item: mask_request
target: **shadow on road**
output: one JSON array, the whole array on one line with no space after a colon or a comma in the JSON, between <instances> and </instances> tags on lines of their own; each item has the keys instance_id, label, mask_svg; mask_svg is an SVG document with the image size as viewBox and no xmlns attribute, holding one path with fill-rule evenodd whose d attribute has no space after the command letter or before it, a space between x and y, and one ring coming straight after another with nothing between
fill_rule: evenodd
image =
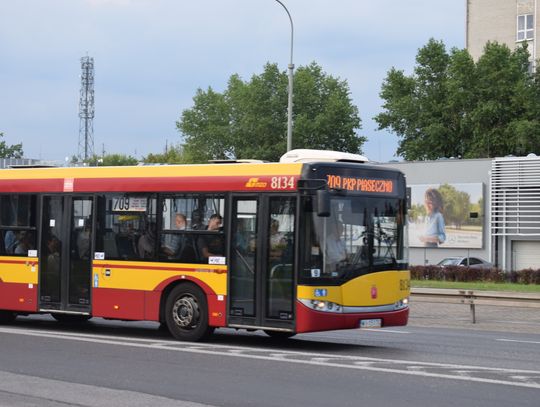
<instances>
[{"instance_id":1,"label":"shadow on road","mask_svg":"<svg viewBox=\"0 0 540 407\"><path fill-rule=\"evenodd\" d=\"M269 337L261 331L248 332L243 330L219 329L204 343L227 346L252 347L296 351L328 353L329 352L339 353L352 351L361 352L365 350L375 351L385 349L385 346L378 346L365 338L349 334L345 331L305 334L301 334L288 339L278 339ZM94 318L88 321L79 323L68 323L58 322L48 315L32 315L30 316L18 316L11 326L37 330L50 330L60 333L98 335L105 335L119 338L126 337L134 339L140 339L160 341L169 341L174 340L167 329L154 322L111 321L100 318Z\"/></svg>"}]
</instances>

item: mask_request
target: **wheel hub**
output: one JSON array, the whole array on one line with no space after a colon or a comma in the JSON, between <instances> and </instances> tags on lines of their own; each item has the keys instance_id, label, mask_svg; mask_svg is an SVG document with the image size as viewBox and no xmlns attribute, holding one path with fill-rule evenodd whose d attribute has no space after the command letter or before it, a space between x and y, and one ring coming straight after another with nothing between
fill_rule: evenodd
<instances>
[{"instance_id":1,"label":"wheel hub","mask_svg":"<svg viewBox=\"0 0 540 407\"><path fill-rule=\"evenodd\" d=\"M200 313L198 304L195 298L191 296L185 296L178 299L175 303L173 307L173 316L175 323L179 326L183 328L194 328L197 324L199 320Z\"/></svg>"}]
</instances>

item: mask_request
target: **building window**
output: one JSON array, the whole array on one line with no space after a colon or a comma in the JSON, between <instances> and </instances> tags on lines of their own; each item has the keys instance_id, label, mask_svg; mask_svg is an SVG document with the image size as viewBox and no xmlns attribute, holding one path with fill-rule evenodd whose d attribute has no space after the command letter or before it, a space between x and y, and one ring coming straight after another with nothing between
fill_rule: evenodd
<instances>
[{"instance_id":1,"label":"building window","mask_svg":"<svg viewBox=\"0 0 540 407\"><path fill-rule=\"evenodd\" d=\"M534 18L533 14L528 14L524 15L519 15L517 22L517 41L531 40L534 36Z\"/></svg>"}]
</instances>

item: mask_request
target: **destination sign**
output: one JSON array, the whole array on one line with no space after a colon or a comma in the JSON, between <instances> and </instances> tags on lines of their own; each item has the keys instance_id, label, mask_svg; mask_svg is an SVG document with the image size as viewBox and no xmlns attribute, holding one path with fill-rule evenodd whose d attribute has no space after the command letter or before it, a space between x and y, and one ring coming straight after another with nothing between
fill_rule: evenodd
<instances>
[{"instance_id":1,"label":"destination sign","mask_svg":"<svg viewBox=\"0 0 540 407\"><path fill-rule=\"evenodd\" d=\"M371 193L391 194L395 192L395 180L391 179L380 179L360 177L354 177L331 174L327 174L327 184L330 189L338 189L352 191Z\"/></svg>"}]
</instances>

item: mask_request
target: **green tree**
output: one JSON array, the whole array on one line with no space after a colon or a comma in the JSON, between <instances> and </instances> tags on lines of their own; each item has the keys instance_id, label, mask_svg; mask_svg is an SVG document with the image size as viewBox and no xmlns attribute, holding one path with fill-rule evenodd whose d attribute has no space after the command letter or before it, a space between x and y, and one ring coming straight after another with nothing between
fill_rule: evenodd
<instances>
[{"instance_id":1,"label":"green tree","mask_svg":"<svg viewBox=\"0 0 540 407\"><path fill-rule=\"evenodd\" d=\"M13 145L7 145L5 141L1 140L3 141L0 141L0 158L22 158L22 157L24 153L22 147L22 143L17 144ZM0 131L0 138L4 138L4 133Z\"/></svg>"},{"instance_id":2,"label":"green tree","mask_svg":"<svg viewBox=\"0 0 540 407\"><path fill-rule=\"evenodd\" d=\"M142 160L146 163L161 164L181 164L190 162L186 156L182 145L178 144L178 145L171 146L166 148L163 153L151 153Z\"/></svg>"},{"instance_id":3,"label":"green tree","mask_svg":"<svg viewBox=\"0 0 540 407\"><path fill-rule=\"evenodd\" d=\"M130 155L120 154L107 154L102 157L94 156L88 160L88 164L92 166L122 166L137 165L140 161Z\"/></svg>"},{"instance_id":4,"label":"green tree","mask_svg":"<svg viewBox=\"0 0 540 407\"><path fill-rule=\"evenodd\" d=\"M422 204L414 204L410 206L412 207L408 210L408 215L411 222L417 222L417 220L425 216L426 216L426 210L424 205Z\"/></svg>"},{"instance_id":5,"label":"green tree","mask_svg":"<svg viewBox=\"0 0 540 407\"><path fill-rule=\"evenodd\" d=\"M197 162L203 162L210 159L243 158L250 158L276 161L286 150L287 114L287 73L279 71L276 64L267 63L261 75L253 75L249 81L243 81L236 73L230 77L226 90L222 94L209 87L206 91L199 89L193 99L194 103L193 107L184 111L176 125L184 137L184 158ZM293 147L324 149L361 153L361 148L366 139L356 133L362 127L357 107L352 104L349 87L346 81L337 79L327 74L315 62L305 67L299 67L295 74L294 95L294 110Z\"/></svg>"},{"instance_id":6,"label":"green tree","mask_svg":"<svg viewBox=\"0 0 540 407\"><path fill-rule=\"evenodd\" d=\"M508 47L494 43L488 43L485 48L484 53L479 59L476 65L476 77L475 90L478 98L470 113L473 130L471 150L477 152L477 154L466 153L465 157L487 157L502 156L510 154L518 154L518 136L513 132L517 129L529 131L531 122L525 101L530 98L530 86L532 78L528 71L528 64L529 55L525 47L518 47L515 51L511 51Z\"/></svg>"},{"instance_id":7,"label":"green tree","mask_svg":"<svg viewBox=\"0 0 540 407\"><path fill-rule=\"evenodd\" d=\"M442 196L444 204L444 216L446 223L454 225L456 229L460 229L462 225L468 221L471 205L470 196L467 192L459 191L454 187L448 184L443 184L438 189Z\"/></svg>"},{"instance_id":8,"label":"green tree","mask_svg":"<svg viewBox=\"0 0 540 407\"><path fill-rule=\"evenodd\" d=\"M418 53L413 76L409 76L394 68L390 70L382 86L380 95L383 100L384 111L375 117L380 130L386 129L395 133L400 139L396 154L408 160L435 159L442 157L462 157L469 158L503 156L540 150L540 84L528 71L529 55L525 45L511 52L507 46L488 42L483 54L475 64L467 50L452 49L449 53L442 42L431 39Z\"/></svg>"}]
</instances>

